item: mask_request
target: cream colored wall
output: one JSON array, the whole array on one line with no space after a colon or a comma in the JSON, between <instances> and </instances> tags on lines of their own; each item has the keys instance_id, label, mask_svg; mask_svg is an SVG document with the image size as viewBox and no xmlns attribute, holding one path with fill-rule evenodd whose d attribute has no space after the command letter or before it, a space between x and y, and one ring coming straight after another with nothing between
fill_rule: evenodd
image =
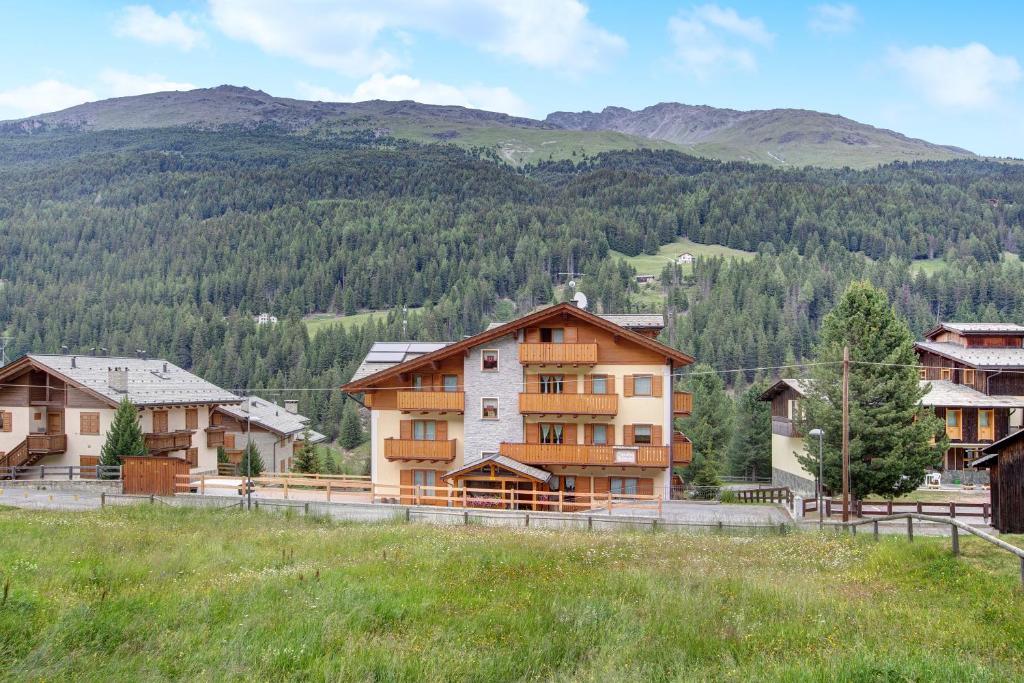
<instances>
[{"instance_id":1,"label":"cream colored wall","mask_svg":"<svg viewBox=\"0 0 1024 683\"><path fill-rule=\"evenodd\" d=\"M400 473L403 469L407 470L418 469L450 470L461 466L464 462L464 423L461 417L445 416L417 415L415 419L428 419L448 420L448 439L456 439L456 455L453 463L414 463L390 461L384 457L384 440L388 438L400 438L400 422L404 419L414 419L413 417L396 410L373 410L371 420L371 455L373 460L371 470L374 484L395 486L394 493L398 494L400 482Z\"/></svg>"},{"instance_id":2,"label":"cream colored wall","mask_svg":"<svg viewBox=\"0 0 1024 683\"><path fill-rule=\"evenodd\" d=\"M10 432L0 432L0 451L5 453L10 451L20 444L30 432L31 409L28 407L0 407L0 410L12 413L12 428Z\"/></svg>"},{"instance_id":3,"label":"cream colored wall","mask_svg":"<svg viewBox=\"0 0 1024 683\"><path fill-rule=\"evenodd\" d=\"M109 429L116 411L112 409L88 409L66 408L65 413L65 430L68 448L67 452L59 459L47 460L45 464L79 465L81 456L94 456L99 457ZM96 435L81 434L81 413L99 413L100 425L100 433Z\"/></svg>"},{"instance_id":4,"label":"cream colored wall","mask_svg":"<svg viewBox=\"0 0 1024 683\"><path fill-rule=\"evenodd\" d=\"M653 479L653 495L664 495L669 477L666 469L658 468L626 468L618 467L614 468L594 467L583 468L551 466L544 468L559 476L596 477L649 478Z\"/></svg>"},{"instance_id":5,"label":"cream colored wall","mask_svg":"<svg viewBox=\"0 0 1024 683\"><path fill-rule=\"evenodd\" d=\"M796 459L794 452L804 454L805 439L798 437L789 437L776 434L772 434L772 467L805 479L814 479L816 475L804 469Z\"/></svg>"}]
</instances>

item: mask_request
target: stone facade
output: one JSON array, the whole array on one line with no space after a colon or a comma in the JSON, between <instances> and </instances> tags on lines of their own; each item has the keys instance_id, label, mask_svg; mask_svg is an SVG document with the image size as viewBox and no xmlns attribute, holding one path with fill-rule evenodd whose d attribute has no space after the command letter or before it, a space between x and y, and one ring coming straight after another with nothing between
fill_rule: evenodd
<instances>
[{"instance_id":1,"label":"stone facade","mask_svg":"<svg viewBox=\"0 0 1024 683\"><path fill-rule=\"evenodd\" d=\"M784 486L789 487L792 491L802 493L807 493L813 496L815 489L815 484L814 480L798 476L788 471L777 468L773 468L772 473L772 485L779 487Z\"/></svg>"},{"instance_id":2,"label":"stone facade","mask_svg":"<svg viewBox=\"0 0 1024 683\"><path fill-rule=\"evenodd\" d=\"M465 430L463 457L467 463L480 458L482 452L498 452L500 442L524 442L523 421L519 411L519 395L523 378L523 371L518 358L519 339L511 335L471 349L464 360L465 410L464 420ZM497 420L482 418L482 402L483 398L498 398L499 410ZM499 351L498 371L483 371L482 366L482 352L493 349Z\"/></svg>"}]
</instances>

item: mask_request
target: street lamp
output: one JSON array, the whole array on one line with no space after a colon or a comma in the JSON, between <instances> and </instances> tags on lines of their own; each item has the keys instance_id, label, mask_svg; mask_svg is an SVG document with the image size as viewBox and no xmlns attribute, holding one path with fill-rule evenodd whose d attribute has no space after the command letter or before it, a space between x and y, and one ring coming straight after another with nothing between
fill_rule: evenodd
<instances>
[{"instance_id":1,"label":"street lamp","mask_svg":"<svg viewBox=\"0 0 1024 683\"><path fill-rule=\"evenodd\" d=\"M823 472L823 444L824 430L816 428L809 431L807 435L818 438L819 444L819 463L818 474L816 488L816 496L819 521L819 529L823 529L823 498L822 494Z\"/></svg>"}]
</instances>

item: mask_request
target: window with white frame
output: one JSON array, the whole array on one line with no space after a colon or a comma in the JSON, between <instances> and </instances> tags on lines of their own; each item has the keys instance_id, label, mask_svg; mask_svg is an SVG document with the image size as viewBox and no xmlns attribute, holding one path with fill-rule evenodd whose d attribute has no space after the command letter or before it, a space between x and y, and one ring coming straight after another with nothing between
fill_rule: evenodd
<instances>
[{"instance_id":1,"label":"window with white frame","mask_svg":"<svg viewBox=\"0 0 1024 683\"><path fill-rule=\"evenodd\" d=\"M652 425L634 425L634 444L641 445L648 445L652 443Z\"/></svg>"},{"instance_id":2,"label":"window with white frame","mask_svg":"<svg viewBox=\"0 0 1024 683\"><path fill-rule=\"evenodd\" d=\"M601 424L595 424L593 427L593 445L608 445L608 430L607 425Z\"/></svg>"},{"instance_id":3,"label":"window with white frame","mask_svg":"<svg viewBox=\"0 0 1024 683\"><path fill-rule=\"evenodd\" d=\"M608 378L604 375L594 375L591 380L591 390L593 394L608 394Z\"/></svg>"},{"instance_id":4,"label":"window with white frame","mask_svg":"<svg viewBox=\"0 0 1024 683\"><path fill-rule=\"evenodd\" d=\"M652 375L634 375L634 396L652 396L653 379Z\"/></svg>"},{"instance_id":5,"label":"window with white frame","mask_svg":"<svg viewBox=\"0 0 1024 683\"><path fill-rule=\"evenodd\" d=\"M481 351L481 370L488 372L497 372L499 368L499 353L497 349L485 349Z\"/></svg>"},{"instance_id":6,"label":"window with white frame","mask_svg":"<svg viewBox=\"0 0 1024 683\"><path fill-rule=\"evenodd\" d=\"M499 402L498 398L482 398L482 410L481 415L482 419L496 420L499 419Z\"/></svg>"}]
</instances>

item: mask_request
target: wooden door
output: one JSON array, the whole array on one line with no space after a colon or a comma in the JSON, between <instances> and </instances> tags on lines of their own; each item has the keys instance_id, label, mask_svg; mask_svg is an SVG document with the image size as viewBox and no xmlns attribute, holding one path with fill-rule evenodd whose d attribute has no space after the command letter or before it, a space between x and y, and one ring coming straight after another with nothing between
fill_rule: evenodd
<instances>
[{"instance_id":1,"label":"wooden door","mask_svg":"<svg viewBox=\"0 0 1024 683\"><path fill-rule=\"evenodd\" d=\"M46 423L47 434L54 435L64 433L64 426L63 413L57 412L48 412L47 415L47 425Z\"/></svg>"},{"instance_id":2,"label":"wooden door","mask_svg":"<svg viewBox=\"0 0 1024 683\"><path fill-rule=\"evenodd\" d=\"M152 418L152 431L155 433L163 433L168 432L168 415L167 411L153 411Z\"/></svg>"}]
</instances>

